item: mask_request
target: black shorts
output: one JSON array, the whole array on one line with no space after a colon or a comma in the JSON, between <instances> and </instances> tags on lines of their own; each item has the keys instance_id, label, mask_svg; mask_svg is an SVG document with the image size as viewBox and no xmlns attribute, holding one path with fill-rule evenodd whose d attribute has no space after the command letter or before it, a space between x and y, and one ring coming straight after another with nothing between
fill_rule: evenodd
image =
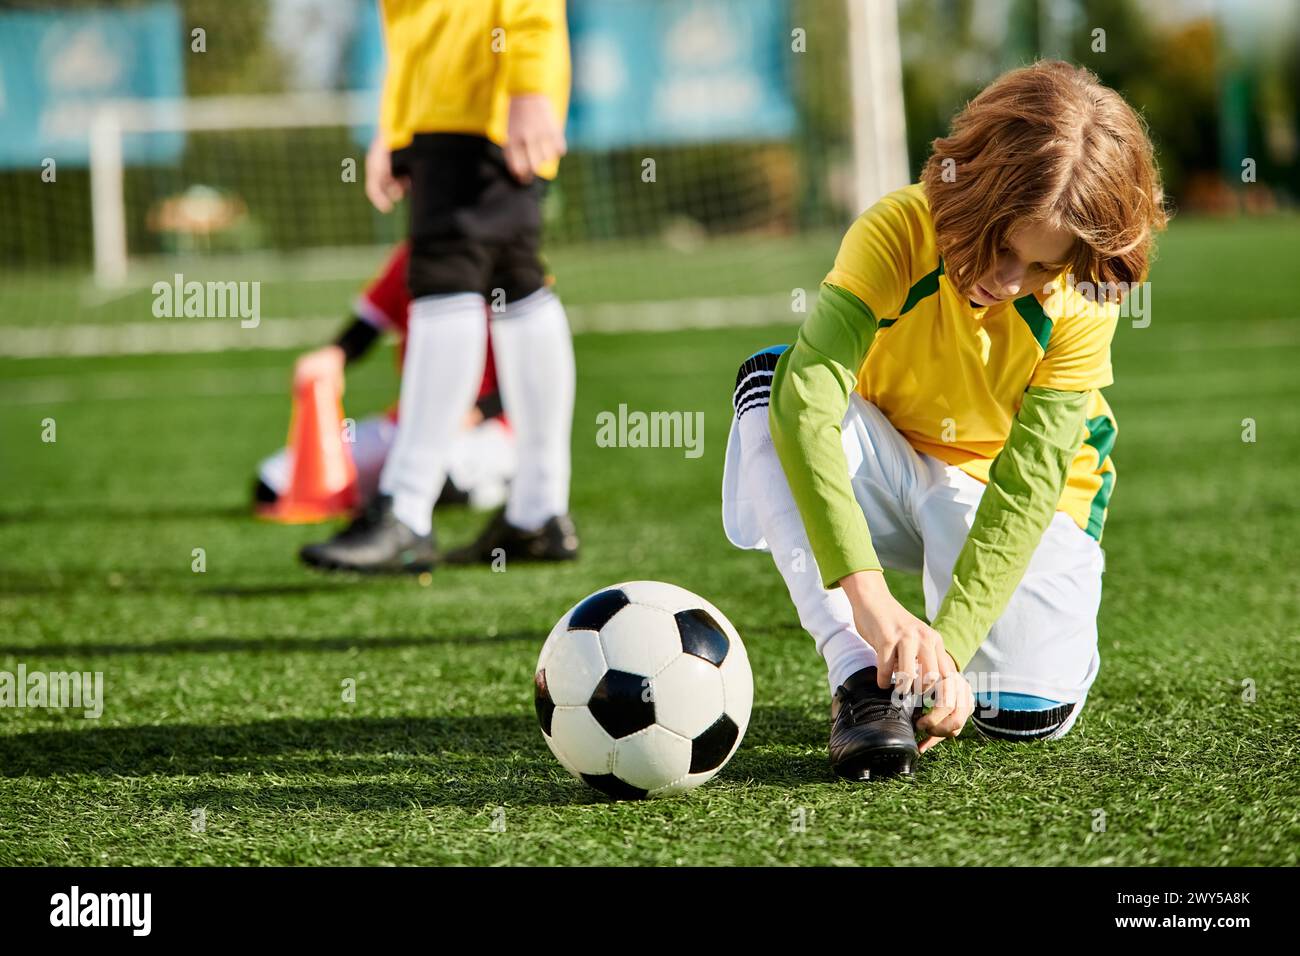
<instances>
[{"instance_id":1,"label":"black shorts","mask_svg":"<svg viewBox=\"0 0 1300 956\"><path fill-rule=\"evenodd\" d=\"M412 298L451 293L474 292L493 302L503 290L505 302L513 302L543 288L544 270L540 260L541 215L540 204L546 182L538 179L527 185L521 184L508 172L501 147L481 136L430 132L416 135L410 145L392 153L393 175L410 177L409 207L410 260L407 279Z\"/></svg>"}]
</instances>

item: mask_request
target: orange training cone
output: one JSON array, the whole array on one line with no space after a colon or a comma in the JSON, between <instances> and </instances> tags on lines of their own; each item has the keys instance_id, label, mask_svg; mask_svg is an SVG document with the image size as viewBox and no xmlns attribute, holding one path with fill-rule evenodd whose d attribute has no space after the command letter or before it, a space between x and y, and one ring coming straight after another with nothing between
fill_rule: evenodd
<instances>
[{"instance_id":1,"label":"orange training cone","mask_svg":"<svg viewBox=\"0 0 1300 956\"><path fill-rule=\"evenodd\" d=\"M288 444L292 464L290 485L276 502L259 509L259 515L269 520L290 524L319 522L350 513L359 502L355 464L341 433L343 416L341 398L327 381L315 380L295 389Z\"/></svg>"}]
</instances>

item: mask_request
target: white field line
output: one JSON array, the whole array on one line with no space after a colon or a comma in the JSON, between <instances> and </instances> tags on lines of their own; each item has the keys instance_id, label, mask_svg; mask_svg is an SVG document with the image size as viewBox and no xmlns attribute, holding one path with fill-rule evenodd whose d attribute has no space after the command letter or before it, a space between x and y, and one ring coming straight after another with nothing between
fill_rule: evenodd
<instances>
[{"instance_id":1,"label":"white field line","mask_svg":"<svg viewBox=\"0 0 1300 956\"><path fill-rule=\"evenodd\" d=\"M329 341L344 323L339 317L306 318L263 318L255 328L242 328L238 319L161 319L149 322L61 325L41 327L0 327L0 358L44 358L196 353L303 348ZM780 324L796 325L803 316L792 312L788 295L758 296L567 306L571 326L576 333L656 332Z\"/></svg>"},{"instance_id":2,"label":"white field line","mask_svg":"<svg viewBox=\"0 0 1300 956\"><path fill-rule=\"evenodd\" d=\"M237 319L161 319L145 322L0 327L0 358L46 358L198 353L306 348L329 341L343 324L338 316L301 318L264 318L255 328L243 328ZM797 326L805 315L791 311L789 296L778 294L566 306L574 333L610 334L781 325ZM1145 330L1119 329L1127 353L1139 353L1269 349L1300 346L1300 317L1275 317L1236 324L1228 342L1217 336L1208 342L1191 336L1173 343L1153 338L1148 346L1142 338Z\"/></svg>"},{"instance_id":3,"label":"white field line","mask_svg":"<svg viewBox=\"0 0 1300 956\"><path fill-rule=\"evenodd\" d=\"M180 397L220 398L291 394L291 370L287 367L283 369L250 369L233 376L230 369L189 369L182 372L136 373L95 373L81 376L55 375L23 377L0 383L0 406L42 406L96 402L172 399Z\"/></svg>"},{"instance_id":4,"label":"white field line","mask_svg":"<svg viewBox=\"0 0 1300 956\"><path fill-rule=\"evenodd\" d=\"M227 320L210 319L168 320L114 324L86 324L6 329L0 342L0 356L15 358L49 358L221 352L231 350L287 349L327 342L343 323L338 319L311 318L298 320L263 319L256 328L242 328L236 318Z\"/></svg>"}]
</instances>

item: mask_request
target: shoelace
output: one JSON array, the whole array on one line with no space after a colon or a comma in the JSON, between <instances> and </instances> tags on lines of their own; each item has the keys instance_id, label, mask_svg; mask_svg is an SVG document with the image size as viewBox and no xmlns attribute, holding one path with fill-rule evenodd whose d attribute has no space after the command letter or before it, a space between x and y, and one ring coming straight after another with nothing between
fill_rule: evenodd
<instances>
[{"instance_id":1,"label":"shoelace","mask_svg":"<svg viewBox=\"0 0 1300 956\"><path fill-rule=\"evenodd\" d=\"M894 716L896 712L901 715L905 708L894 704L892 696L868 696L849 700L847 704L850 726L856 726L871 720L885 719Z\"/></svg>"}]
</instances>

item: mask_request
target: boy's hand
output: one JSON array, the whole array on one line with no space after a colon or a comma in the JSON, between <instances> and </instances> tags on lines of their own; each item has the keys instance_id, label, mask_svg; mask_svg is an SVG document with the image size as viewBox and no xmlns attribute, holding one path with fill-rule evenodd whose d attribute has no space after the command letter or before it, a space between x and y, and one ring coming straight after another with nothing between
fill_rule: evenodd
<instances>
[{"instance_id":1,"label":"boy's hand","mask_svg":"<svg viewBox=\"0 0 1300 956\"><path fill-rule=\"evenodd\" d=\"M881 688L890 687L892 676L897 675L896 694L925 692L932 700L932 708L917 721L916 729L925 736L918 749L923 753L945 738L958 735L973 712L974 702L972 688L943 646L942 637L928 625L916 618L892 597L881 572L865 571L848 575L839 582L849 598L858 632L876 650L878 683Z\"/></svg>"},{"instance_id":2,"label":"boy's hand","mask_svg":"<svg viewBox=\"0 0 1300 956\"><path fill-rule=\"evenodd\" d=\"M507 139L504 148L505 159L510 172L521 183L529 183L541 168L567 153L567 146L561 126L556 120L550 100L542 94L513 95L509 104Z\"/></svg>"},{"instance_id":3,"label":"boy's hand","mask_svg":"<svg viewBox=\"0 0 1300 956\"><path fill-rule=\"evenodd\" d=\"M301 388L315 381L322 380L330 382L334 387L338 395L342 396L344 387L344 369L346 358L342 348L336 345L330 345L304 354L296 361L294 369L294 389Z\"/></svg>"},{"instance_id":4,"label":"boy's hand","mask_svg":"<svg viewBox=\"0 0 1300 956\"><path fill-rule=\"evenodd\" d=\"M942 676L940 660L947 657L940 635L897 602L889 591L881 571L861 571L848 575L839 582L850 602L858 632L877 653L878 686L882 688L894 687L898 694L919 693L930 689Z\"/></svg>"},{"instance_id":5,"label":"boy's hand","mask_svg":"<svg viewBox=\"0 0 1300 956\"><path fill-rule=\"evenodd\" d=\"M376 134L368 150L365 163L365 187L366 195L379 212L389 213L407 192L408 182L404 177L400 179L393 176L391 162L391 152L382 139L382 134Z\"/></svg>"},{"instance_id":6,"label":"boy's hand","mask_svg":"<svg viewBox=\"0 0 1300 956\"><path fill-rule=\"evenodd\" d=\"M929 693L933 703L930 710L916 722L916 729L925 736L919 747L920 752L924 752L940 742L943 738L958 736L973 711L974 703L971 685L961 673L949 654L945 650L940 656L940 678Z\"/></svg>"}]
</instances>

